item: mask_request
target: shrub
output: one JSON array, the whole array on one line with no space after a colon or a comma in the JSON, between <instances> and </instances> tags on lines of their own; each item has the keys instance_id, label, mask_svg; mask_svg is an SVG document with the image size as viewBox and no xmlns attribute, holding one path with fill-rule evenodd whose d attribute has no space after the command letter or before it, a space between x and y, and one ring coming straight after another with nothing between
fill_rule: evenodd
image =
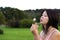
<instances>
[{"instance_id":1,"label":"shrub","mask_svg":"<svg viewBox=\"0 0 60 40\"><path fill-rule=\"evenodd\" d=\"M0 34L3 34L3 30L0 29Z\"/></svg>"},{"instance_id":2,"label":"shrub","mask_svg":"<svg viewBox=\"0 0 60 40\"><path fill-rule=\"evenodd\" d=\"M33 22L33 20L31 19L23 19L21 20L20 21L20 28L30 28Z\"/></svg>"}]
</instances>

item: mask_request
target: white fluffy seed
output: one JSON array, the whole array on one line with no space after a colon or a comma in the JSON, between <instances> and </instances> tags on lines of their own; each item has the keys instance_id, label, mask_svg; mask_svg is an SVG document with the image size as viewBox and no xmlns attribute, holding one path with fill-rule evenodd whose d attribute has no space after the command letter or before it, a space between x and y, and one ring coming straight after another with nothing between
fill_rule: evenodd
<instances>
[{"instance_id":1,"label":"white fluffy seed","mask_svg":"<svg viewBox=\"0 0 60 40\"><path fill-rule=\"evenodd\" d=\"M33 21L36 21L36 18L33 18Z\"/></svg>"}]
</instances>

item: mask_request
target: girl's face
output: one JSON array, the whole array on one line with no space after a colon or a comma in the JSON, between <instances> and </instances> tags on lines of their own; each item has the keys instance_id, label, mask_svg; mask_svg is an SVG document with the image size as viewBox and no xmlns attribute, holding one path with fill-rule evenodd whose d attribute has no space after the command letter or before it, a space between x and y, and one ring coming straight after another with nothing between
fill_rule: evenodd
<instances>
[{"instance_id":1,"label":"girl's face","mask_svg":"<svg viewBox=\"0 0 60 40\"><path fill-rule=\"evenodd\" d=\"M44 11L40 19L40 23L44 25L46 25L47 24L49 19L46 11Z\"/></svg>"}]
</instances>

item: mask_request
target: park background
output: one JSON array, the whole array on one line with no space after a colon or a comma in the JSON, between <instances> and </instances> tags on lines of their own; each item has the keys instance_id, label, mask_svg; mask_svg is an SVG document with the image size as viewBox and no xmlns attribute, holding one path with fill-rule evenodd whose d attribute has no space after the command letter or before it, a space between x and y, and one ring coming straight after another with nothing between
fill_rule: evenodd
<instances>
[{"instance_id":1,"label":"park background","mask_svg":"<svg viewBox=\"0 0 60 40\"><path fill-rule=\"evenodd\" d=\"M40 23L40 17L41 13L43 10L44 9L39 9L33 10L29 9L31 10L20 10L16 8L6 7L5 8L1 7L0 8L0 40L34 40L34 38L32 37L34 37L30 30L30 28L32 24L33 22L34 24L33 18L36 18L36 22L37 22L39 26L38 31L39 29L39 34L42 29L42 25L38 23ZM59 16L59 21L58 26L59 26L60 26L60 15L60 9L52 9L50 10L54 10L58 12ZM59 27L59 31L60 29Z\"/></svg>"},{"instance_id":2,"label":"park background","mask_svg":"<svg viewBox=\"0 0 60 40\"><path fill-rule=\"evenodd\" d=\"M60 32L60 4L59 6L60 2L60 1L56 0L0 0L0 40L34 40L34 37L30 30L30 28L32 24L33 22L34 24L33 19L34 18L36 18L36 22L37 22L39 26L38 30L39 32L39 34L42 29L42 25L40 23L39 25L40 21L40 17L41 13L43 10L44 9L51 9L57 11L59 15L59 21L58 25L59 29L58 29Z\"/></svg>"}]
</instances>

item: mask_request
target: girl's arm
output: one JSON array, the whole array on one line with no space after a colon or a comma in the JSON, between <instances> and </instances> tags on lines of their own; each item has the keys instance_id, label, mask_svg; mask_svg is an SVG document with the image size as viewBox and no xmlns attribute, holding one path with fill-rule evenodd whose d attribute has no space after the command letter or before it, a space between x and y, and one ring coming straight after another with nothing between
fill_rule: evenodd
<instances>
[{"instance_id":1,"label":"girl's arm","mask_svg":"<svg viewBox=\"0 0 60 40\"><path fill-rule=\"evenodd\" d=\"M34 40L40 40L39 34L38 31L38 25L36 24L32 24L31 29L31 31L34 36Z\"/></svg>"}]
</instances>

